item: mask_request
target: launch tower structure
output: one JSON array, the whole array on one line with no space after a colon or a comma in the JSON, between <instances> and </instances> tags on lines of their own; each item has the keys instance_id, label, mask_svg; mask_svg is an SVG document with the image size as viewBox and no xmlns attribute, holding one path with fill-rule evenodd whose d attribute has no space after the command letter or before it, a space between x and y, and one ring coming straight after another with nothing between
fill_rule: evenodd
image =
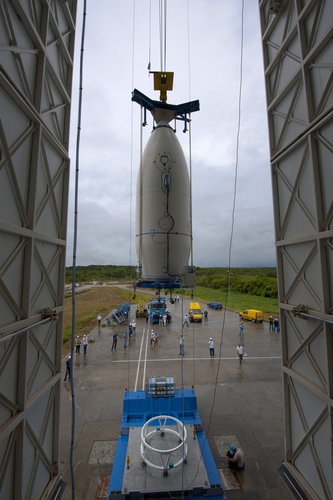
<instances>
[{"instance_id":1,"label":"launch tower structure","mask_svg":"<svg viewBox=\"0 0 333 500\"><path fill-rule=\"evenodd\" d=\"M0 7L0 255L0 499L47 498L60 494L62 487L59 452L61 375L67 218L70 164L69 155L69 136L77 1L43 2L3 1Z\"/></svg>"},{"instance_id":2,"label":"launch tower structure","mask_svg":"<svg viewBox=\"0 0 333 500\"><path fill-rule=\"evenodd\" d=\"M279 291L286 432L286 455L282 472L290 486L295 479L308 498L333 499L333 456L332 451L333 417L333 201L332 193L333 177L332 163L333 143L333 62L333 4L330 0L301 2L294 0L287 1L259 1L268 115Z\"/></svg>"}]
</instances>

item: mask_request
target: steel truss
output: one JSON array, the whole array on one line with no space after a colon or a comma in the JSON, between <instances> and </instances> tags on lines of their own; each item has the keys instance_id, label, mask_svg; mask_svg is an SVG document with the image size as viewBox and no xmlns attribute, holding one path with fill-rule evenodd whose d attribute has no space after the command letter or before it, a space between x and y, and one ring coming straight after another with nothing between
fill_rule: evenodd
<instances>
[{"instance_id":1,"label":"steel truss","mask_svg":"<svg viewBox=\"0 0 333 500\"><path fill-rule=\"evenodd\" d=\"M33 498L47 498L57 482L59 462L59 415L64 277L69 171L68 147L76 9L76 1L38 1L2 0L0 5L0 276L0 497L8 499Z\"/></svg>"},{"instance_id":2,"label":"steel truss","mask_svg":"<svg viewBox=\"0 0 333 500\"><path fill-rule=\"evenodd\" d=\"M332 448L333 422L333 339L333 168L333 5L331 0L284 1L280 2L263 0L259 4L260 10L269 126L278 274L283 357L283 373L286 431L286 467L310 498L333 499L333 453Z\"/></svg>"}]
</instances>

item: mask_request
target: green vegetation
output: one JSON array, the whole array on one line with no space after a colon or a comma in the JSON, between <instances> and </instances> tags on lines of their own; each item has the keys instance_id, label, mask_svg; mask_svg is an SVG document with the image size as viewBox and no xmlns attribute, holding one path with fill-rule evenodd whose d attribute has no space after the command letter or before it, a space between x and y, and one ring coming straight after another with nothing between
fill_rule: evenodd
<instances>
[{"instance_id":1,"label":"green vegetation","mask_svg":"<svg viewBox=\"0 0 333 500\"><path fill-rule=\"evenodd\" d=\"M76 293L76 311L75 334L81 336L84 334L90 334L92 330L96 327L98 314L100 313L104 319L109 314L112 309L116 309L120 305L126 301L132 304L141 301L149 301L151 297L146 294L136 294L135 300L133 300L133 290L121 289L117 287L91 287L83 291ZM72 304L71 295L65 297L64 306L63 344L64 353L68 352L70 348L72 329Z\"/></svg>"},{"instance_id":2,"label":"green vegetation","mask_svg":"<svg viewBox=\"0 0 333 500\"><path fill-rule=\"evenodd\" d=\"M218 301L222 303L225 308L240 312L240 311L247 309L258 309L264 312L265 320L271 314L277 315L279 311L277 298L263 297L231 291L229 299L229 292L198 286L193 291L194 297L199 300L206 301L204 302ZM191 291L189 289L185 294L187 297L191 295Z\"/></svg>"},{"instance_id":3,"label":"green vegetation","mask_svg":"<svg viewBox=\"0 0 333 500\"><path fill-rule=\"evenodd\" d=\"M266 313L278 314L278 293L276 268L271 267L255 268L230 268L232 269L216 267L208 268L196 267L196 287L193 295L200 300L209 302L215 300L219 301L226 307L236 311L240 311L249 308L259 309ZM114 281L131 282L137 279L135 266L91 265L89 266L77 266L76 271L76 282L82 283L89 282L103 282ZM66 282L72 282L72 267L67 267L66 272ZM132 302L131 291L122 291L127 301ZM137 295L136 300L147 300L146 296ZM191 292L187 291L185 295L189 296ZM229 281L230 283L230 295L229 292Z\"/></svg>"},{"instance_id":4,"label":"green vegetation","mask_svg":"<svg viewBox=\"0 0 333 500\"><path fill-rule=\"evenodd\" d=\"M75 279L77 283L97 281L101 282L112 281L127 280L131 279L134 280L137 278L136 269L134 266L126 266L104 265L91 265L87 266L77 266L75 270ZM73 267L66 267L65 280L66 283L70 283L72 280L72 275Z\"/></svg>"},{"instance_id":5,"label":"green vegetation","mask_svg":"<svg viewBox=\"0 0 333 500\"><path fill-rule=\"evenodd\" d=\"M83 316L79 317L75 323L75 331L80 335L82 334L81 333L87 326L93 322L95 323L96 322L96 318L100 311L96 308L94 311L85 316ZM72 325L70 324L63 327L63 344L68 342L71 338L72 330Z\"/></svg>"},{"instance_id":6,"label":"green vegetation","mask_svg":"<svg viewBox=\"0 0 333 500\"><path fill-rule=\"evenodd\" d=\"M276 272L276 268L230 268L230 274L227 268L197 268L196 272L197 276L197 286L219 290L226 292L229 288L229 279L230 281L230 288L232 292L253 295L261 297L268 297L277 299L278 295Z\"/></svg>"},{"instance_id":7,"label":"green vegetation","mask_svg":"<svg viewBox=\"0 0 333 500\"><path fill-rule=\"evenodd\" d=\"M151 295L143 293L137 293L135 294L135 298L133 298L133 290L127 289L129 290L120 289L119 291L123 296L125 301L129 302L131 304L136 304L139 302L150 302L151 296ZM154 292L156 291L155 289Z\"/></svg>"},{"instance_id":8,"label":"green vegetation","mask_svg":"<svg viewBox=\"0 0 333 500\"><path fill-rule=\"evenodd\" d=\"M277 272L275 267L248 268L238 267L240 268L230 268L230 274L233 276L248 276L252 277L255 276L259 277L264 276L276 278ZM217 277L220 276L228 276L229 272L228 268L216 267L207 267L209 268L196 267L196 272L197 276L209 276L209 275Z\"/></svg>"},{"instance_id":9,"label":"green vegetation","mask_svg":"<svg viewBox=\"0 0 333 500\"><path fill-rule=\"evenodd\" d=\"M266 322L270 314L278 315L278 299L273 297L240 292L234 289L244 280L251 283L251 287L245 288L262 292L266 277L276 282L276 277L268 275L274 273L276 269L254 269L231 270L231 283L230 295L225 281L218 281L227 279L227 270L219 268L199 268L197 275L197 285L192 294L196 300L204 302L217 301L221 302L225 308L238 312L250 308L263 310ZM89 334L96 326L96 319L99 312L104 319L110 311L126 301L132 304L141 301L148 302L152 298L150 294L137 293L133 300L133 289L122 289L116 286L112 287L97 286L89 288L76 294L76 317L75 334L81 336L85 333ZM65 353L69 351L72 328L71 324L72 316L72 306L71 293L65 296L64 307L63 348ZM90 268L88 281L103 281L102 276L96 272L96 268L101 267L104 276L105 268L114 268L118 266L87 266ZM120 266L120 274L114 273L119 276L126 268L130 275L126 281L123 273L122 281L132 282L135 268ZM185 296L190 298L192 290L186 290ZM201 286L202 282L211 284L211 286ZM180 290L176 290L174 295L180 295ZM94 272L94 280L90 275Z\"/></svg>"},{"instance_id":10,"label":"green vegetation","mask_svg":"<svg viewBox=\"0 0 333 500\"><path fill-rule=\"evenodd\" d=\"M234 292L264 297L277 298L278 296L276 268L231 268L230 271L226 268L213 267L211 268L204 268L196 267L197 286L218 290L225 291L229 290L229 279L231 291ZM88 266L76 266L76 281L81 283L94 281L101 282L113 281L134 280L137 278L135 266L94 265ZM72 279L72 267L67 267L65 277L66 283L70 283Z\"/></svg>"}]
</instances>

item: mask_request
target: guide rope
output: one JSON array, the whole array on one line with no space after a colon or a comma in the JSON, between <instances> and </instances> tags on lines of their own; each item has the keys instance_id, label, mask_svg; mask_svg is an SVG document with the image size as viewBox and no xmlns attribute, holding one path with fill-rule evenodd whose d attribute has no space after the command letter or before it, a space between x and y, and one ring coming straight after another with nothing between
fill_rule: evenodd
<instances>
[{"instance_id":1,"label":"guide rope","mask_svg":"<svg viewBox=\"0 0 333 500\"><path fill-rule=\"evenodd\" d=\"M75 485L73 459L75 431L75 402L73 361L74 355L75 327L75 321L76 317L75 304L76 262L78 223L78 196L79 174L79 161L80 145L81 125L83 82L83 64L84 48L86 17L86 9L87 1L84 0L83 5L82 31L81 36L81 42L79 88L78 121L76 143L76 162L75 185L74 214L73 254L72 263L73 272L72 273L72 321L71 344L70 375L71 396L72 408L71 436L70 457L70 469L72 489L72 500L75 500Z\"/></svg>"},{"instance_id":2,"label":"guide rope","mask_svg":"<svg viewBox=\"0 0 333 500\"><path fill-rule=\"evenodd\" d=\"M193 252L193 233L192 212L192 135L191 118L191 114L189 114L189 125L188 123L189 131L189 166L190 188L190 198L189 202L190 206L189 208L190 212L190 250L191 266L193 267L194 263ZM193 287L191 290L191 297L193 300Z\"/></svg>"},{"instance_id":3,"label":"guide rope","mask_svg":"<svg viewBox=\"0 0 333 500\"><path fill-rule=\"evenodd\" d=\"M186 121L183 132L189 132L188 137L188 151L189 173L190 189L189 208L189 212L190 248L190 263L193 268L194 263L193 246L193 225L192 202L192 185L193 181L192 168L192 138L191 115L189 113L188 122L188 131ZM187 0L187 36L188 54L188 94L189 102L191 99L191 75L190 52L190 24L189 1ZM192 387L195 388L195 346L194 327L192 323ZM182 356L181 363L182 387L182 423L185 428L185 415L184 408L185 404L184 393L184 377L183 372L184 356ZM185 483L185 465L183 461L182 468L182 498L184 498L184 490L189 487ZM184 332L184 312L183 303L184 299L183 288L182 291L182 335ZM193 299L193 287L191 290L191 299Z\"/></svg>"},{"instance_id":4,"label":"guide rope","mask_svg":"<svg viewBox=\"0 0 333 500\"><path fill-rule=\"evenodd\" d=\"M230 275L231 266L232 248L235 217L237 186L238 177L239 155L240 132L242 115L241 112L242 92L243 80L243 69L244 35L244 0L242 0L241 11L241 29L240 52L240 73L238 97L238 115L236 139L235 175L234 180L233 200L231 224L228 258L228 286L226 293L225 304L227 301L227 296L230 295L231 284ZM221 355L225 324L226 308L224 308L220 347L219 352L219 361L216 375L214 391L214 396L209 419L209 424L208 429L210 429L212 414L215 403L217 385L217 381L220 369L221 361Z\"/></svg>"},{"instance_id":5,"label":"guide rope","mask_svg":"<svg viewBox=\"0 0 333 500\"><path fill-rule=\"evenodd\" d=\"M243 77L243 59L244 37L244 0L242 0L241 11L241 29L240 52L240 74L238 98L238 115L236 139L236 145L235 172L233 196L232 216L228 258L228 289L226 292L226 300L228 293L230 296L230 284L231 286L230 277L232 250L233 237L235 217L236 200L238 175L239 155L239 144L241 121L242 116L241 113L242 89ZM208 437L212 418L213 409L215 404L217 387L217 382L221 365L221 354L224 335L226 312L226 307L224 310L221 337L221 341L219 351L219 361L215 380L213 400L209 417L209 421L207 435Z\"/></svg>"},{"instance_id":6,"label":"guide rope","mask_svg":"<svg viewBox=\"0 0 333 500\"><path fill-rule=\"evenodd\" d=\"M145 125L143 122L143 108L141 105L140 116L140 150L139 155L140 153L139 168L139 200L140 204L139 213L140 214L139 223L138 233L139 237L139 251L138 260L139 276L141 279L142 265L142 231L143 233L142 226L142 192L143 194L142 188L142 184L143 174L142 169L143 147L143 128Z\"/></svg>"},{"instance_id":7,"label":"guide rope","mask_svg":"<svg viewBox=\"0 0 333 500\"><path fill-rule=\"evenodd\" d=\"M182 418L181 420L183 425L183 429L186 429L185 428L185 413L184 392L184 355L182 355L181 358L181 379L182 401ZM182 314L181 319L182 323L183 349L185 348L184 343L184 320L183 322L184 314L184 290L182 287L182 296L181 294L182 305L181 310L182 308ZM182 468L182 497L183 499L184 483L184 468L185 464L183 459ZM183 456L184 454L184 446L183 448ZM183 436L183 443L184 441L184 435ZM183 431L184 434L184 430Z\"/></svg>"},{"instance_id":8,"label":"guide rope","mask_svg":"<svg viewBox=\"0 0 333 500\"><path fill-rule=\"evenodd\" d=\"M237 185L239 158L239 144L241 121L242 116L241 113L242 89L243 83L243 63L244 41L244 0L242 0L241 9L241 28L240 51L240 75L238 97L238 115L236 139L235 176L233 194L233 201L231 223L228 258L228 287L226 291L225 302L226 305L228 294L230 297L230 287L231 285L230 278L232 247L235 216ZM206 437L203 444L198 462L196 474L192 482L185 487L189 488L193 484L198 474L200 463L202 459L203 452L207 442L210 432L213 412L215 405L218 382L218 378L220 373L221 363L221 358L224 335L226 316L226 308L224 306L221 333L221 338L219 346L218 358L218 362L215 379L213 394L213 399L209 415L206 433Z\"/></svg>"},{"instance_id":9,"label":"guide rope","mask_svg":"<svg viewBox=\"0 0 333 500\"><path fill-rule=\"evenodd\" d=\"M133 206L133 154L134 132L134 110L133 103L131 103L131 124L130 163L129 195L129 266L130 270L132 263L132 246ZM133 0L132 23L132 46L131 83L132 88L134 88L134 78L135 70L134 72L135 64L135 29L136 17L135 0ZM129 324L127 324L126 329L127 333L126 348L128 353L127 362L127 390L131 389L130 388L130 343L129 328ZM132 293L128 289L128 301L131 306L132 300ZM125 343L125 337L124 340Z\"/></svg>"},{"instance_id":10,"label":"guide rope","mask_svg":"<svg viewBox=\"0 0 333 500\"><path fill-rule=\"evenodd\" d=\"M188 131L188 158L189 168L190 190L189 210L190 218L189 224L190 236L190 264L193 268L194 264L193 245L193 214L192 209L193 205L192 200L192 187L193 183L192 166L192 137L191 114L189 114L188 121L188 130L186 130L186 124L183 132ZM186 10L187 20L187 38L188 78L188 100L191 101L191 74L190 53L191 55L190 46L190 21L189 4L189 0L187 0ZM194 328L192 324L192 387L195 388L195 347ZM193 299L193 287L191 290L191 299Z\"/></svg>"}]
</instances>

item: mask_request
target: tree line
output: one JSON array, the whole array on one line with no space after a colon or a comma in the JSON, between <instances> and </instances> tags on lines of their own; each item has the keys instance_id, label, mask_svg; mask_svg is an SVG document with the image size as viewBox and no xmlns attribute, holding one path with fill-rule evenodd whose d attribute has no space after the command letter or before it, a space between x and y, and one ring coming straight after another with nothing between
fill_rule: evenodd
<instances>
[{"instance_id":1,"label":"tree line","mask_svg":"<svg viewBox=\"0 0 333 500\"><path fill-rule=\"evenodd\" d=\"M230 289L235 292L273 298L278 298L277 273L276 268L265 267L263 268L230 268L230 270L226 268L196 268L196 285L226 291L230 285Z\"/></svg>"},{"instance_id":2,"label":"tree line","mask_svg":"<svg viewBox=\"0 0 333 500\"><path fill-rule=\"evenodd\" d=\"M196 267L196 283L199 286L226 291L230 285L231 290L235 292L273 298L278 298L277 277L276 267L250 268L230 268L210 267L206 268L200 267ZM101 282L125 280L137 280L136 266L97 265L91 265L87 266L77 266L75 276L78 283L96 281ZM72 280L72 267L66 267L65 283L70 283Z\"/></svg>"},{"instance_id":3,"label":"tree line","mask_svg":"<svg viewBox=\"0 0 333 500\"><path fill-rule=\"evenodd\" d=\"M102 282L110 281L129 280L133 280L137 279L136 268L135 266L127 266L105 265L90 265L88 266L76 266L75 271L75 280L77 283L97 281ZM70 283L72 279L73 268L72 267L66 267L65 278L65 283Z\"/></svg>"}]
</instances>

